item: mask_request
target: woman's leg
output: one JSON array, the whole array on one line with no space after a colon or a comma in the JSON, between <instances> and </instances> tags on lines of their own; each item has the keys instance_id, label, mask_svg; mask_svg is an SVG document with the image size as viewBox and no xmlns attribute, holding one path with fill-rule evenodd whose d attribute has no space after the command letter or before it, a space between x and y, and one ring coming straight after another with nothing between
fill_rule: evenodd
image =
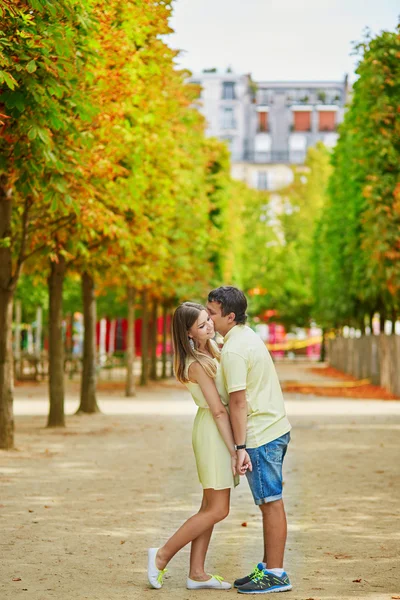
<instances>
[{"instance_id":1,"label":"woman's leg","mask_svg":"<svg viewBox=\"0 0 400 600\"><path fill-rule=\"evenodd\" d=\"M205 567L205 558L213 530L213 526L202 534L192 541L191 548L189 578L197 581L208 580L209 576L205 572L204 565ZM204 489L202 502L199 513L207 507L207 501Z\"/></svg>"},{"instance_id":2,"label":"woman's leg","mask_svg":"<svg viewBox=\"0 0 400 600\"><path fill-rule=\"evenodd\" d=\"M205 508L187 520L167 542L158 551L156 558L156 567L160 570L164 569L168 563L179 550L192 541L211 529L216 523L224 519L229 513L230 488L221 490L208 489L203 491L207 503Z\"/></svg>"}]
</instances>

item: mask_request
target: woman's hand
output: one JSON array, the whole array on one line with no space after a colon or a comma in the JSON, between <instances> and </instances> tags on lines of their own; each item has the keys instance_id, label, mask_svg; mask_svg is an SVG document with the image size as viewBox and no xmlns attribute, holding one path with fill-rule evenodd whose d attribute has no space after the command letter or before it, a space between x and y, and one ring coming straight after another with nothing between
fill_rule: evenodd
<instances>
[{"instance_id":1,"label":"woman's hand","mask_svg":"<svg viewBox=\"0 0 400 600\"><path fill-rule=\"evenodd\" d=\"M233 476L236 476L237 474L236 463L237 465L237 456L235 451L234 454L231 454L231 465Z\"/></svg>"}]
</instances>

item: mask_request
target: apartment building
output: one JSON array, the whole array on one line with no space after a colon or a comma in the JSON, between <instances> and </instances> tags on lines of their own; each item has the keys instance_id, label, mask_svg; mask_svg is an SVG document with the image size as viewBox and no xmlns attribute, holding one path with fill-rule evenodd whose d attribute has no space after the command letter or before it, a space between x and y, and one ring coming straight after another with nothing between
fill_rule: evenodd
<instances>
[{"instance_id":1,"label":"apartment building","mask_svg":"<svg viewBox=\"0 0 400 600\"><path fill-rule=\"evenodd\" d=\"M254 106L254 93L249 75L236 75L228 73L222 75L210 70L193 76L191 81L202 86L200 98L201 106L200 110L205 116L207 124L206 134L223 140L228 144L231 154L232 161L241 161L250 150L249 140L253 134L254 124L253 120Z\"/></svg>"},{"instance_id":2,"label":"apartment building","mask_svg":"<svg viewBox=\"0 0 400 600\"><path fill-rule=\"evenodd\" d=\"M308 148L320 141L329 147L334 146L338 138L337 128L343 117L348 92L347 77L340 81L303 81L283 82L265 81L253 83L249 75L220 74L206 71L194 76L191 80L202 85L201 102L201 109L208 123L207 134L217 137L227 142L231 151L233 176L258 189L277 190L289 184L293 176L291 165L303 165Z\"/></svg>"}]
</instances>

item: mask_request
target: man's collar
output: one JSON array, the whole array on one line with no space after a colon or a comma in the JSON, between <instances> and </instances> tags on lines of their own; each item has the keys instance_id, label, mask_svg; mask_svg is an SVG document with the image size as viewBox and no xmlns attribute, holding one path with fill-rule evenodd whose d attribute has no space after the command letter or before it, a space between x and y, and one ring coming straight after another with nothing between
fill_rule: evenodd
<instances>
[{"instance_id":1,"label":"man's collar","mask_svg":"<svg viewBox=\"0 0 400 600\"><path fill-rule=\"evenodd\" d=\"M228 332L224 337L224 342L225 344L227 340L241 332L245 326L246 325L238 324L228 331Z\"/></svg>"}]
</instances>

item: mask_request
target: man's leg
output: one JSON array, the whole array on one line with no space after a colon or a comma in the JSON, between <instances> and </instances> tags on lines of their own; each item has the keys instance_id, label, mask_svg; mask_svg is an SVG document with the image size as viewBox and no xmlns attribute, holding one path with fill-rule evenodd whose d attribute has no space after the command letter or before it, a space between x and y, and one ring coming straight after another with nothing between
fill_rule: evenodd
<instances>
[{"instance_id":1,"label":"man's leg","mask_svg":"<svg viewBox=\"0 0 400 600\"><path fill-rule=\"evenodd\" d=\"M263 522L264 550L263 562L266 564L268 569L283 568L284 553L287 534L287 524L283 501L283 499L265 503L260 506Z\"/></svg>"}]
</instances>

